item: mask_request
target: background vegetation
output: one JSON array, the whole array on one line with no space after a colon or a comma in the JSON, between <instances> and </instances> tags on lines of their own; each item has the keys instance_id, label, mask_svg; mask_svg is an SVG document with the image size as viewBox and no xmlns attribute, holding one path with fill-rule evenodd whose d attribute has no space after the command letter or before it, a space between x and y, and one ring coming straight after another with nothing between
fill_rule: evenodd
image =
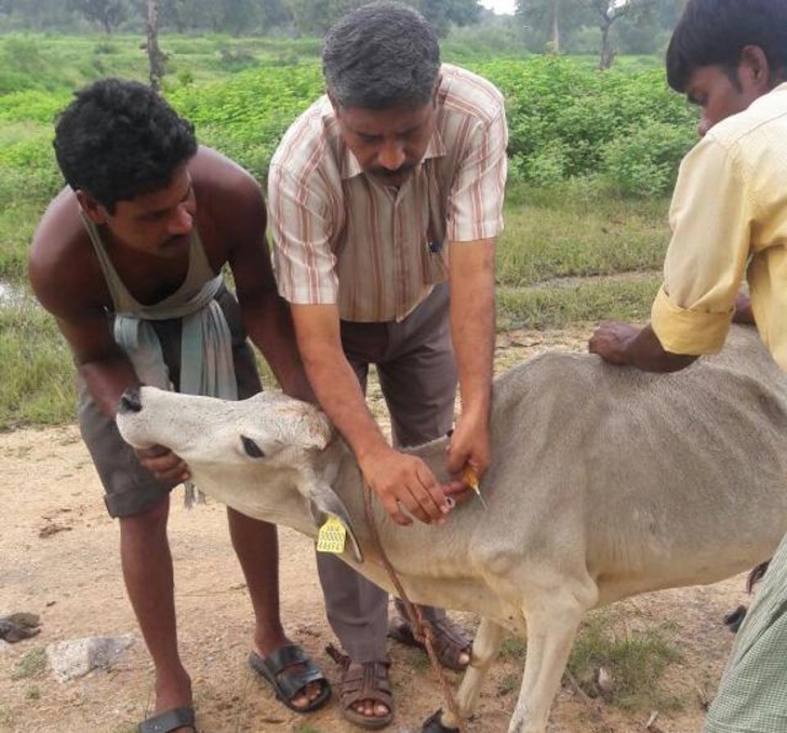
<instances>
[{"instance_id":1,"label":"background vegetation","mask_svg":"<svg viewBox=\"0 0 787 733\"><path fill-rule=\"evenodd\" d=\"M517 0L515 22L486 10L475 0L401 0L415 7L433 22L442 36L447 36L459 27L472 27L472 35L496 35L498 40L515 38L517 47L536 52L600 53L606 38L609 50L629 54L652 54L662 51L686 0ZM309 36L320 35L339 17L366 0L157 0L160 29L181 34L224 32L237 35ZM78 32L101 28L108 34L116 32L143 32L149 0L0 0L0 31L19 30Z\"/></svg>"},{"instance_id":2,"label":"background vegetation","mask_svg":"<svg viewBox=\"0 0 787 733\"><path fill-rule=\"evenodd\" d=\"M516 18L499 18L481 9L474 0L411 0L439 25L444 59L465 66L494 81L506 96L510 133L506 228L498 247L498 323L500 330L582 327L604 319L645 320L660 278L659 270L669 235L666 223L668 197L681 157L693 142L696 114L666 86L660 56L683 0L519 0ZM73 365L53 319L35 304L25 283L26 253L37 221L62 183L51 148L52 123L75 89L107 75L146 80L147 59L142 38L146 0L0 0L0 429L72 421L74 416ZM176 108L195 122L201 140L239 161L264 184L269 160L284 130L322 91L319 32L360 0L159 0L163 31L158 40L167 60L162 91ZM625 682L606 697L627 709L671 708L655 682L678 655L664 635L613 634L591 619L582 632L569 667L585 694L601 694L593 681L600 665ZM509 653L521 658L522 641L508 640Z\"/></svg>"},{"instance_id":3,"label":"background vegetation","mask_svg":"<svg viewBox=\"0 0 787 733\"><path fill-rule=\"evenodd\" d=\"M666 88L660 61L656 56L619 57L613 69L600 73L595 56L531 55L519 45L500 41L508 36L493 24L452 26L443 44L444 59L470 68L495 82L506 96L510 130L510 181L506 214L507 227L498 247L499 327L553 328L608 318L644 319L659 279L658 270L668 238L666 223L667 197L681 157L694 140L694 114L680 97ZM58 422L73 419L73 396L71 359L51 319L33 304L25 285L26 252L38 218L62 184L51 149L52 122L76 88L106 75L145 80L148 65L139 35L123 32L68 35L14 31L0 36L0 411L0 427ZM233 157L264 183L269 160L284 129L323 91L319 66L320 39L313 37L232 36L224 33L193 35L164 33L159 41L169 61L162 90L175 107L195 122L201 140ZM18 24L28 16L7 0L0 0L0 18Z\"/></svg>"}]
</instances>

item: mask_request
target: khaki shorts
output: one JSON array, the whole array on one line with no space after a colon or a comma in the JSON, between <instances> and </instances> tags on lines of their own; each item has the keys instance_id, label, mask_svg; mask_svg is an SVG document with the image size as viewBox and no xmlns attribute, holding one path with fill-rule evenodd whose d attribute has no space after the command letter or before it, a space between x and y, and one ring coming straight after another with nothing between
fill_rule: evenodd
<instances>
[{"instance_id":1,"label":"khaki shorts","mask_svg":"<svg viewBox=\"0 0 787 733\"><path fill-rule=\"evenodd\" d=\"M135 452L121 437L114 421L105 416L94 401L81 377L77 377L78 400L78 417L81 432L105 490L105 501L109 514L113 517L129 516L143 512L160 502L178 483L161 483L140 464ZM247 342L238 303L229 291L223 287L215 297L226 317L232 335L233 355L239 399L248 398L262 389L252 349ZM179 389L181 319L150 321L158 336L173 385Z\"/></svg>"}]
</instances>

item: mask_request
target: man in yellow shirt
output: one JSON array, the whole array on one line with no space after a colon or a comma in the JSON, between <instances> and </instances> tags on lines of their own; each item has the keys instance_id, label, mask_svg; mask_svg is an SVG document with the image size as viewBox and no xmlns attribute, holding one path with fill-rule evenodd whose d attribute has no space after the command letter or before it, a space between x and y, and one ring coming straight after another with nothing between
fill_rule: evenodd
<instances>
[{"instance_id":1,"label":"man in yellow shirt","mask_svg":"<svg viewBox=\"0 0 787 733\"><path fill-rule=\"evenodd\" d=\"M668 83L703 109L698 131L702 139L683 160L669 215L673 236L664 265L664 283L653 304L651 323L642 329L623 323L602 324L590 339L589 349L610 363L658 372L676 371L690 365L700 355L718 352L722 347L735 313L748 308L747 298L736 296L744 275L749 283L752 316L765 343L782 369L787 370L787 85L787 3L782 0L690 0L674 33L667 54ZM787 536L771 562L762 587L738 635L733 653L706 722L705 733L776 733L787 728Z\"/></svg>"}]
</instances>

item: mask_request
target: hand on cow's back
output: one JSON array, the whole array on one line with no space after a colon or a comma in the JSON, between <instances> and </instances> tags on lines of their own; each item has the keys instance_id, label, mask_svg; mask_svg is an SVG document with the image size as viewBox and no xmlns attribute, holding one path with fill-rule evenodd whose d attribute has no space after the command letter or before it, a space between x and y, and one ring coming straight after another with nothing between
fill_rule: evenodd
<instances>
[{"instance_id":1,"label":"hand on cow's back","mask_svg":"<svg viewBox=\"0 0 787 733\"><path fill-rule=\"evenodd\" d=\"M365 481L375 492L394 521L401 526L411 525L412 521L402 510L402 506L415 518L425 523L442 523L450 509L446 496L446 489L451 489L441 485L426 464L418 457L398 452L389 446L381 446L376 450L359 457L359 462Z\"/></svg>"},{"instance_id":2,"label":"hand on cow's back","mask_svg":"<svg viewBox=\"0 0 787 733\"><path fill-rule=\"evenodd\" d=\"M588 349L590 353L596 354L609 363L620 365L626 365L630 363L630 359L628 351L632 342L639 333L639 329L629 324L613 322L607 322L600 325L595 331L589 340Z\"/></svg>"}]
</instances>

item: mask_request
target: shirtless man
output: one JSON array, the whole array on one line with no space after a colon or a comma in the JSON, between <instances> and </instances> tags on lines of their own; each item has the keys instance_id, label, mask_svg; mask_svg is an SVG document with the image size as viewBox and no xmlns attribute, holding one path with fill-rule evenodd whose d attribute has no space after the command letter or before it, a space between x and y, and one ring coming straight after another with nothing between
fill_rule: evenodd
<instances>
[{"instance_id":1,"label":"shirtless man","mask_svg":"<svg viewBox=\"0 0 787 733\"><path fill-rule=\"evenodd\" d=\"M144 382L188 392L231 398L246 398L261 388L252 351L246 341L246 332L261 350L284 390L297 397L311 397L294 341L288 307L277 295L265 239L266 215L261 192L250 174L216 152L197 145L192 125L181 117L160 97L142 84L106 79L82 90L58 120L54 146L67 185L50 204L35 234L29 264L30 281L40 303L53 314L74 355L77 370L80 427L106 491L105 500L110 515L119 519L122 566L126 588L156 671L155 715L140 725L140 733L195 730L191 682L178 654L173 586L173 568L167 535L170 490L189 478L188 468L178 457L160 445L136 452L119 437L114 420L117 402L126 388ZM250 665L272 683L279 698L294 711L305 712L321 707L331 694L329 684L301 648L288 642L279 619L277 538L275 527L228 510L230 534L247 582L255 616ZM221 271L227 263L234 277L237 299L224 286Z\"/></svg>"}]
</instances>

